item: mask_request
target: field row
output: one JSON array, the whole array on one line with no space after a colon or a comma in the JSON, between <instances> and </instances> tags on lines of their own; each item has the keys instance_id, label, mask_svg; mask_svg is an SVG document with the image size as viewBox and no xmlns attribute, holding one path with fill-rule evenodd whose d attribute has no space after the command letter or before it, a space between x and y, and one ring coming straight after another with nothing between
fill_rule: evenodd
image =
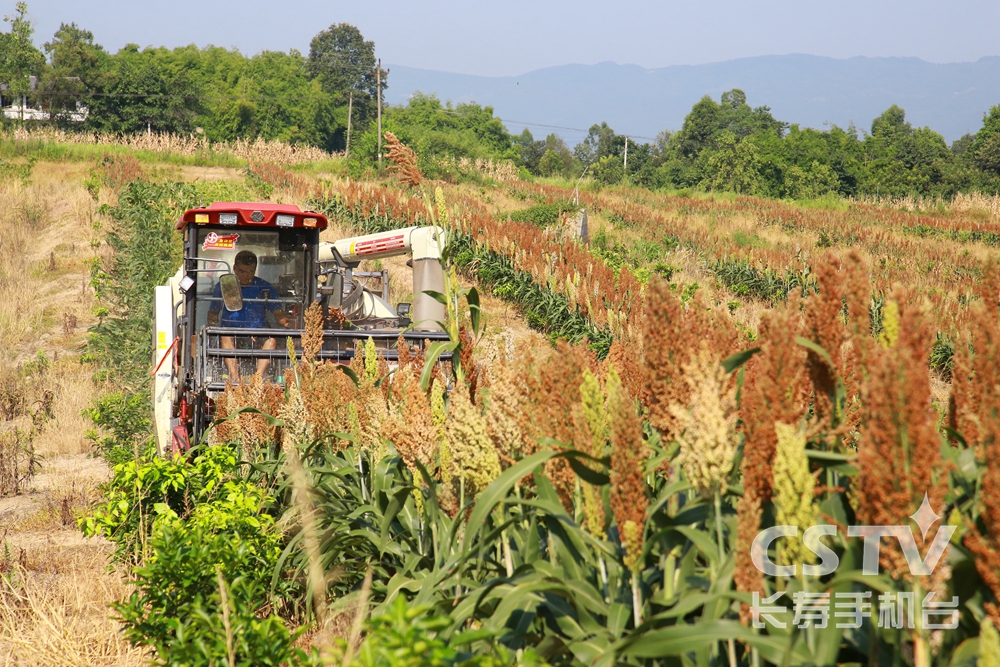
<instances>
[{"instance_id":1,"label":"field row","mask_svg":"<svg viewBox=\"0 0 1000 667\"><path fill-rule=\"evenodd\" d=\"M967 327L969 301L974 299L987 264L995 252L988 244L949 237L953 232L973 237L993 231L943 226L972 224L868 207L853 208L845 212L802 209L778 202L749 198L730 200L704 200L632 191L625 193L579 193L580 205L603 215L623 237L632 236L669 247L684 246L698 252L707 268L736 295L768 299L783 298L789 289L814 286L815 260L829 249L840 252L856 248L867 261L873 292L885 295L898 283L930 301L937 329L950 335ZM530 196L547 201L565 201L574 195L569 189L525 184L516 187Z\"/></svg>"}]
</instances>

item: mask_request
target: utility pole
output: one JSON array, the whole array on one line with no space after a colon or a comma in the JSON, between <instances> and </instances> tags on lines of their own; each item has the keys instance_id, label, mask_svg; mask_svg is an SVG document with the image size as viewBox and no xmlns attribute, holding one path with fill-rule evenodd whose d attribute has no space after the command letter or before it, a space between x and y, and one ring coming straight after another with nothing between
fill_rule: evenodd
<instances>
[{"instance_id":1,"label":"utility pole","mask_svg":"<svg viewBox=\"0 0 1000 667\"><path fill-rule=\"evenodd\" d=\"M345 158L349 156L351 133L352 115L353 95L352 91L349 96L349 110L347 122L347 134L346 141Z\"/></svg>"},{"instance_id":2,"label":"utility pole","mask_svg":"<svg viewBox=\"0 0 1000 667\"><path fill-rule=\"evenodd\" d=\"M628 142L628 138L626 135L625 140L624 160L623 167L623 172L627 175L627 164Z\"/></svg>"},{"instance_id":3,"label":"utility pole","mask_svg":"<svg viewBox=\"0 0 1000 667\"><path fill-rule=\"evenodd\" d=\"M590 165L587 165L576 182L574 189L574 204L577 208L579 205L579 185L588 170Z\"/></svg>"},{"instance_id":4,"label":"utility pole","mask_svg":"<svg viewBox=\"0 0 1000 667\"><path fill-rule=\"evenodd\" d=\"M382 113L381 90L381 65L380 58L377 62L376 78L377 84L377 121L378 143L378 167L381 172L382 166Z\"/></svg>"}]
</instances>

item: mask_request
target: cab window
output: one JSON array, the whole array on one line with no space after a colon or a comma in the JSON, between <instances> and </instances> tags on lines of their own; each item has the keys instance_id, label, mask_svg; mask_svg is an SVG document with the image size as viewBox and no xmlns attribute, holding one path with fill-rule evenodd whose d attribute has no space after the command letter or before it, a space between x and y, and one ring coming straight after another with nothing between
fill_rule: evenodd
<instances>
[{"instance_id":1,"label":"cab window","mask_svg":"<svg viewBox=\"0 0 1000 667\"><path fill-rule=\"evenodd\" d=\"M216 309L224 308L221 297L214 294L220 277L233 268L236 255L242 251L252 251L257 259L255 276L273 285L274 293L265 292L264 297L268 304L267 312L268 326L277 326L270 311L281 309L287 313L294 327L301 327L303 309L307 304L305 290L307 284L305 234L302 230L263 230L240 228L199 228L197 235L196 256L201 260L197 267L203 271L196 273L195 319L196 330L205 326L213 303L218 302Z\"/></svg>"}]
</instances>

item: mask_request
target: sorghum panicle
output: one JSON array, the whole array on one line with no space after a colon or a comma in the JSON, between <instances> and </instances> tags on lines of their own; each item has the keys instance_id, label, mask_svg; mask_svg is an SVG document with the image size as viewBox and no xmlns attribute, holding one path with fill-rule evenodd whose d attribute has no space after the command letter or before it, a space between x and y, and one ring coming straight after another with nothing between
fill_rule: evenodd
<instances>
[{"instance_id":1,"label":"sorghum panicle","mask_svg":"<svg viewBox=\"0 0 1000 667\"><path fill-rule=\"evenodd\" d=\"M625 549L625 565L634 572L640 565L642 549L642 539L648 505L648 488L644 476L644 470L647 453L640 422L633 401L622 386L616 372L612 370L607 378L608 411L611 428L611 505L619 530L619 537Z\"/></svg>"},{"instance_id":2,"label":"sorghum panicle","mask_svg":"<svg viewBox=\"0 0 1000 667\"><path fill-rule=\"evenodd\" d=\"M726 372L702 343L697 355L684 366L685 373L684 380L688 387L689 404L685 405L672 405L671 410L677 423L680 452L677 461L684 469L687 479L702 496L710 496L727 484L738 446L736 431L737 417L735 389Z\"/></svg>"},{"instance_id":3,"label":"sorghum panicle","mask_svg":"<svg viewBox=\"0 0 1000 667\"><path fill-rule=\"evenodd\" d=\"M858 520L862 525L910 525L909 516L919 508L926 492L933 511L943 515L947 478L940 451L941 441L936 425L937 417L932 406L927 361L933 336L920 304L914 304L907 294L897 290L891 299L899 305L898 332L890 347L875 346L867 359L868 376L862 388L863 409L857 466ZM881 548L881 566L897 578L910 579L909 569L898 546L890 542ZM936 525L927 537L933 539L937 529ZM917 534L918 545L922 536Z\"/></svg>"},{"instance_id":4,"label":"sorghum panicle","mask_svg":"<svg viewBox=\"0 0 1000 667\"><path fill-rule=\"evenodd\" d=\"M781 552L781 559L786 564L815 563L815 555L812 551L804 548L801 538L803 532L817 523L818 515L814 502L815 479L809 468L809 462L805 451L806 439L800 426L777 422L775 426L777 445L773 474L774 478L774 493L773 500L776 512L775 524L796 526L799 530L799 537L785 537L785 544Z\"/></svg>"}]
</instances>

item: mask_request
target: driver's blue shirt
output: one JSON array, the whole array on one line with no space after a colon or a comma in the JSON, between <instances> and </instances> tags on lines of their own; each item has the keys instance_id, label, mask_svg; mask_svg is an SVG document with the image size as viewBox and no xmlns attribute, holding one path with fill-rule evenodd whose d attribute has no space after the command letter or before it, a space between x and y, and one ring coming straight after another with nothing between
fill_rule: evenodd
<instances>
[{"instance_id":1,"label":"driver's blue shirt","mask_svg":"<svg viewBox=\"0 0 1000 667\"><path fill-rule=\"evenodd\" d=\"M277 298L277 290L268 282L255 276L249 285L241 286L241 291L243 302L243 308L237 311L228 311L223 305L221 289L221 283L216 283L213 293L213 299L210 306L210 312L221 312L220 326L227 327L267 328L266 310L279 310L282 304ZM272 303L264 304L263 299L276 299ZM249 301L258 299L262 301Z\"/></svg>"}]
</instances>

